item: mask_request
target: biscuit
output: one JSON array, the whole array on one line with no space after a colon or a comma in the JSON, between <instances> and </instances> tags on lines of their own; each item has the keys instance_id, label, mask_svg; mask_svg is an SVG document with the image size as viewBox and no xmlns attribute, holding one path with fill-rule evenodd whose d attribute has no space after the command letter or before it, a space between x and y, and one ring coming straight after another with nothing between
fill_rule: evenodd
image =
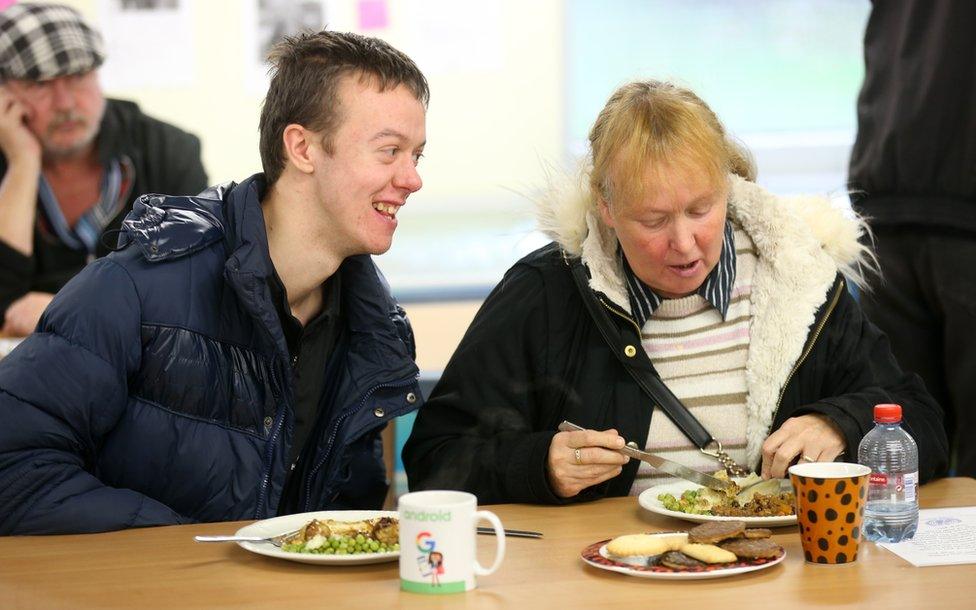
<instances>
[{"instance_id":1,"label":"biscuit","mask_svg":"<svg viewBox=\"0 0 976 610\"><path fill-rule=\"evenodd\" d=\"M729 520L725 521L707 522L693 528L688 533L690 542L698 543L713 544L730 538L734 538L742 535L746 529L746 522L737 520Z\"/></svg>"},{"instance_id":2,"label":"biscuit","mask_svg":"<svg viewBox=\"0 0 976 610\"><path fill-rule=\"evenodd\" d=\"M687 542L687 534L677 533L678 534L660 535L637 534L621 536L613 539L606 545L606 549L609 554L619 557L638 556L649 556L658 555L669 551L678 549Z\"/></svg>"},{"instance_id":3,"label":"biscuit","mask_svg":"<svg viewBox=\"0 0 976 610\"><path fill-rule=\"evenodd\" d=\"M710 544L689 543L682 546L679 550L686 555L703 562L710 564L727 563L736 561L737 557L734 553Z\"/></svg>"},{"instance_id":4,"label":"biscuit","mask_svg":"<svg viewBox=\"0 0 976 610\"><path fill-rule=\"evenodd\" d=\"M689 557L678 551L670 551L661 556L657 564L680 571L694 568L700 568L705 566L705 563Z\"/></svg>"},{"instance_id":5,"label":"biscuit","mask_svg":"<svg viewBox=\"0 0 976 610\"><path fill-rule=\"evenodd\" d=\"M760 539L743 539L729 540L721 543L721 548L734 553L737 557L749 559L760 558L774 558L779 556L783 551L782 547L768 538Z\"/></svg>"}]
</instances>

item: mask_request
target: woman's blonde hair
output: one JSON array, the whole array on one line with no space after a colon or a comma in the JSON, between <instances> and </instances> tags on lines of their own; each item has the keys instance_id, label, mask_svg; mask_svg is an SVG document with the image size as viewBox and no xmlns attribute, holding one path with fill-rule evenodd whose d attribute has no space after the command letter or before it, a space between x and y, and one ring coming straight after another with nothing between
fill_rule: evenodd
<instances>
[{"instance_id":1,"label":"woman's blonde hair","mask_svg":"<svg viewBox=\"0 0 976 610\"><path fill-rule=\"evenodd\" d=\"M753 182L756 176L755 166L748 151L729 137L714 112L693 92L668 82L645 80L628 83L617 89L605 105L590 132L591 163L589 169L590 201L594 205L602 199L608 204L617 201L636 201L656 190L667 186L671 177L669 173L676 170L706 173L714 184L718 184L731 172ZM648 169L653 171L648 180Z\"/></svg>"}]
</instances>

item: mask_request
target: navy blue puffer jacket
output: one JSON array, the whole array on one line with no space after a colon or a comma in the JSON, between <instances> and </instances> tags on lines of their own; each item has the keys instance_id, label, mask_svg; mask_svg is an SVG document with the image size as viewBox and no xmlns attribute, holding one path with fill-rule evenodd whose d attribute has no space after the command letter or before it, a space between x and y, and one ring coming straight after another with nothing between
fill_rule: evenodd
<instances>
[{"instance_id":1,"label":"navy blue puffer jacket","mask_svg":"<svg viewBox=\"0 0 976 610\"><path fill-rule=\"evenodd\" d=\"M387 488L379 433L387 421L420 406L412 333L402 310L392 298L382 277L369 256L350 257L341 265L343 328L338 345L324 373L331 379L321 414L295 468L287 463L293 427L293 387L285 339L265 280L273 272L260 205L264 184L261 174L240 183L211 188L197 197L143 196L124 223L123 249L88 266L59 293L41 319L38 330L0 364L0 534L90 532L175 523L266 518L281 512L380 507Z\"/></svg>"}]
</instances>

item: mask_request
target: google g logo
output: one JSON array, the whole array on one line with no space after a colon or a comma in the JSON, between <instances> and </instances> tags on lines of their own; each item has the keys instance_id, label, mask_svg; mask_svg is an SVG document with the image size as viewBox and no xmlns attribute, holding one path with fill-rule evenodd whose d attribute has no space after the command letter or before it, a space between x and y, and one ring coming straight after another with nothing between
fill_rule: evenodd
<instances>
[{"instance_id":1,"label":"google g logo","mask_svg":"<svg viewBox=\"0 0 976 610\"><path fill-rule=\"evenodd\" d=\"M428 554L436 549L436 543L431 533L424 530L417 535L416 540L417 548L421 553Z\"/></svg>"}]
</instances>

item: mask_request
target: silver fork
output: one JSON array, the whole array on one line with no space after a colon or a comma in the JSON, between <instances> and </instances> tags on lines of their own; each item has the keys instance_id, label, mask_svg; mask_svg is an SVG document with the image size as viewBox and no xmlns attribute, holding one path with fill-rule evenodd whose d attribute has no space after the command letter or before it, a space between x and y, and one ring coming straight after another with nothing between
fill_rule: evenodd
<instances>
[{"instance_id":1,"label":"silver fork","mask_svg":"<svg viewBox=\"0 0 976 610\"><path fill-rule=\"evenodd\" d=\"M280 547L284 541L301 531L304 528L299 528L294 530L270 537L252 536L224 535L201 536L199 535L194 537L194 541L201 542L269 542L275 546Z\"/></svg>"}]
</instances>

